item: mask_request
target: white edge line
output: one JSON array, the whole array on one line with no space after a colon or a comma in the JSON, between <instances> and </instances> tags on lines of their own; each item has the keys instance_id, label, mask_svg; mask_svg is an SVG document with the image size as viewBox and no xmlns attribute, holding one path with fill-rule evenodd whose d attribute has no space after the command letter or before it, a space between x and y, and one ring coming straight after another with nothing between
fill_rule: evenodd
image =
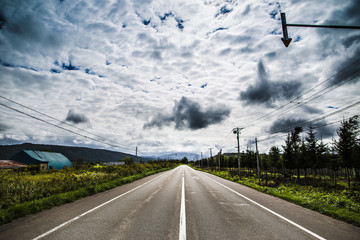
<instances>
[{"instance_id":1,"label":"white edge line","mask_svg":"<svg viewBox=\"0 0 360 240\"><path fill-rule=\"evenodd\" d=\"M326 240L326 239L307 229L296 223L277 213L264 206L245 196L228 187L221 183L209 177L204 174L201 174L204 176L217 183L227 189L247 200L260 207L289 223L302 230L316 238L322 240Z\"/></svg>"},{"instance_id":2,"label":"white edge line","mask_svg":"<svg viewBox=\"0 0 360 240\"><path fill-rule=\"evenodd\" d=\"M184 176L183 174L182 180L182 184L181 201L180 215L179 232L179 240L186 240L186 219L185 202L185 183Z\"/></svg>"},{"instance_id":3,"label":"white edge line","mask_svg":"<svg viewBox=\"0 0 360 240\"><path fill-rule=\"evenodd\" d=\"M112 199L108 200L108 201L97 206L75 217L57 226L35 238L31 239L34 240L38 240L54 232L68 224L73 222L86 215L116 200L117 199L122 197L145 185L153 181L163 175L164 173L157 177L150 180L118 196Z\"/></svg>"}]
</instances>

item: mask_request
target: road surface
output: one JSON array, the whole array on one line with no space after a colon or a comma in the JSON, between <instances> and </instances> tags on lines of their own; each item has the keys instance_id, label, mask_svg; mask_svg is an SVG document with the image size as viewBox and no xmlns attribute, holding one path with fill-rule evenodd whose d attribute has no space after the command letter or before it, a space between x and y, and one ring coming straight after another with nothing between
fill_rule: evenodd
<instances>
[{"instance_id":1,"label":"road surface","mask_svg":"<svg viewBox=\"0 0 360 240\"><path fill-rule=\"evenodd\" d=\"M196 171L187 166L181 166L175 169L144 178L135 182L64 205L13 221L12 223L0 226L0 239L18 240L23 239L112 239L153 239L217 239L334 239L360 239L360 228L336 220L277 198L256 191L246 187L203 172Z\"/></svg>"}]
</instances>

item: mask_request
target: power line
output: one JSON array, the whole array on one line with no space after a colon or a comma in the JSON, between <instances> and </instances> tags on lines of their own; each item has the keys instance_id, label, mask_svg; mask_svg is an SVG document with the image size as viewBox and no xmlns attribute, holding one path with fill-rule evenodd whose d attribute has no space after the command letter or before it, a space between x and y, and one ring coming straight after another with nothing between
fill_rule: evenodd
<instances>
[{"instance_id":1,"label":"power line","mask_svg":"<svg viewBox=\"0 0 360 240\"><path fill-rule=\"evenodd\" d=\"M76 129L87 133L102 139L105 140L112 142L113 141L105 138L102 138L104 137L92 133L88 131L70 124L64 121L58 119L54 117L53 117L41 112L34 109L26 106L20 103L14 101L5 97L0 95L0 98L2 98L6 100L16 104L30 110L40 114L49 118L60 122L61 123L74 128Z\"/></svg>"},{"instance_id":2,"label":"power line","mask_svg":"<svg viewBox=\"0 0 360 240\"><path fill-rule=\"evenodd\" d=\"M356 76L354 78L350 78L347 80L340 83L342 84L336 85L336 83L335 83L324 89L312 95L307 98L305 98L302 102L298 103L292 108L293 109L289 108L283 111L272 116L270 117L273 117L278 116L295 109L300 107L308 103L309 102L314 100L337 88L341 86L354 79ZM322 91L324 91L331 87L334 86L336 87L332 88L325 92ZM354 73L360 72L360 70L359 70L356 72ZM353 72L352 74L354 74ZM324 93L321 93L322 92Z\"/></svg>"},{"instance_id":3,"label":"power line","mask_svg":"<svg viewBox=\"0 0 360 240\"><path fill-rule=\"evenodd\" d=\"M275 134L287 132L291 130L295 127L299 126L300 127L304 126L307 124L317 122L325 119L334 115L342 112L356 106L360 104L360 101L358 101L347 106L332 113L327 114L316 118L311 120L304 121L300 123L297 123L282 129L278 130L277 131L270 134L270 135ZM262 135L258 137L269 136L269 134L268 134L264 135ZM323 125L321 126L325 126L327 125Z\"/></svg>"},{"instance_id":4,"label":"power line","mask_svg":"<svg viewBox=\"0 0 360 240\"><path fill-rule=\"evenodd\" d=\"M118 145L116 145L100 140L85 135L71 130L60 126L32 115L24 112L20 110L16 109L4 104L0 103L0 105L16 112L20 113L29 117L45 123L71 133L91 140L117 148L130 150L130 148L125 147Z\"/></svg>"},{"instance_id":5,"label":"power line","mask_svg":"<svg viewBox=\"0 0 360 240\"><path fill-rule=\"evenodd\" d=\"M313 126L313 129L316 129L321 128L326 126L335 124L343 121L346 120L350 119L351 117L347 118L343 118L345 119L335 121L321 125L317 126ZM279 133L275 133L279 135L275 136L277 135L274 136L268 135L268 137L264 139L260 140L261 141L265 141L273 139L282 138L285 136L287 136L288 133L282 133L280 136ZM259 143L259 140L258 141Z\"/></svg>"},{"instance_id":6,"label":"power line","mask_svg":"<svg viewBox=\"0 0 360 240\"><path fill-rule=\"evenodd\" d=\"M298 99L320 86L324 84L345 71L355 64L359 62L360 62L360 59L355 60L355 61L348 65L344 68L331 76L322 82L300 95L295 98L286 104L282 106L279 107L271 112L264 115L252 121L252 123L247 125L248 126L243 126L243 128L247 128L254 125L261 120L272 117L278 116L292 110L304 105L309 102L314 100L335 89L336 88L341 86L357 77L357 76L350 78L345 81L339 81L335 82L316 93L306 98L299 104L296 103ZM344 77L343 75L342 79L345 79L355 74L360 72L360 70L351 73ZM319 95L316 94L318 94L334 86L336 86L335 87ZM275 113L287 106L289 106L289 107L279 113ZM340 84L337 83L340 82ZM313 97L312 99L310 98Z\"/></svg>"},{"instance_id":7,"label":"power line","mask_svg":"<svg viewBox=\"0 0 360 240\"><path fill-rule=\"evenodd\" d=\"M114 146L118 146L118 148L127 149L127 150L131 150L131 148L124 146L119 145L118 143L112 140L98 135L90 132L86 130L70 124L65 121L63 121L49 115L34 109L12 100L0 95L0 98L2 98L18 105L25 108L40 114L49 118L57 121L68 126L72 127L76 129L92 135L101 139L102 140L103 140L102 142L108 145L112 146L112 145L104 142L105 141L111 142L115 144Z\"/></svg>"}]
</instances>

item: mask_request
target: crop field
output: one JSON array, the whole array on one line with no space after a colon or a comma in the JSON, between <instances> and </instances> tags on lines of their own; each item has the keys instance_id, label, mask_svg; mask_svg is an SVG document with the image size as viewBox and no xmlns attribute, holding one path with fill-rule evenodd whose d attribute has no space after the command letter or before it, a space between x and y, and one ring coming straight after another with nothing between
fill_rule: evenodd
<instances>
[{"instance_id":1,"label":"crop field","mask_svg":"<svg viewBox=\"0 0 360 240\"><path fill-rule=\"evenodd\" d=\"M73 201L82 197L90 195L113 188L120 185L127 183L158 172L167 170L178 166L178 164L169 162L157 162L142 164L134 164L115 166L84 164L78 165L74 168L66 168L62 170L53 170L45 172L36 172L34 168L24 169L6 169L0 170L0 225L9 222L17 218L65 203Z\"/></svg>"}]
</instances>

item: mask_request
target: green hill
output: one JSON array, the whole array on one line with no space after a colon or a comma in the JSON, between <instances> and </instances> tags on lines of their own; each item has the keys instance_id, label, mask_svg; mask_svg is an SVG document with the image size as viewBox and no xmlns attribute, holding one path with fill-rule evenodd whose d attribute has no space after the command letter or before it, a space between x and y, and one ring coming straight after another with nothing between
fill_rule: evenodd
<instances>
[{"instance_id":1,"label":"green hill","mask_svg":"<svg viewBox=\"0 0 360 240\"><path fill-rule=\"evenodd\" d=\"M123 159L128 156L133 159L137 162L141 161L147 161L148 159L140 157L125 153L106 150L100 149L96 149L81 147L75 147L52 145L45 145L39 144L23 143L25 144L11 145L4 145L0 146L0 160L9 160L13 156L19 152L23 150L33 150L42 151L57 152L62 154L68 158L69 160L73 162L81 160L88 162L114 162L119 161Z\"/></svg>"}]
</instances>

